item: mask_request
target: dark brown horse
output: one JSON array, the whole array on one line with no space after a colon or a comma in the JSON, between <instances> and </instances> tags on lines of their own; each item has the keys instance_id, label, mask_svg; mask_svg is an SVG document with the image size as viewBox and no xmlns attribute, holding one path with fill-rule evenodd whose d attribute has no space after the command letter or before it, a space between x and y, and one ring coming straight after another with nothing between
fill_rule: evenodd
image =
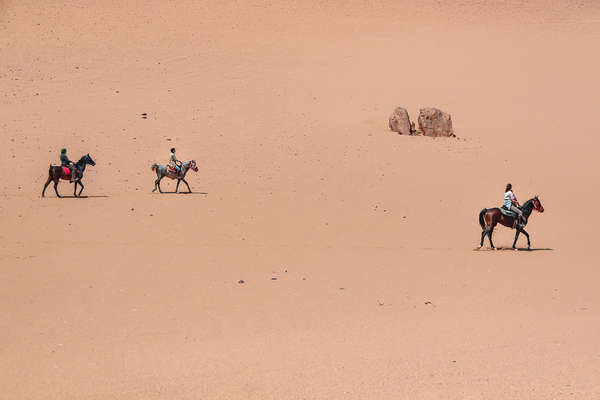
<instances>
[{"instance_id":1,"label":"dark brown horse","mask_svg":"<svg viewBox=\"0 0 600 400\"><path fill-rule=\"evenodd\" d=\"M88 153L80 158L75 164L78 171L76 179L74 181L74 196L76 197L80 196L84 188L84 186L81 181L84 172L87 164L93 165L94 167L95 163L92 159ZM60 179L65 180L70 180L71 176L70 173L65 173L63 166L56 166L50 165L49 170L49 175L47 181L44 186L42 193L42 197L44 197L47 186L53 181L54 183L54 189L56 193L57 197L61 197L57 190L57 186ZM79 185L81 186L81 190L77 194L77 187Z\"/></svg>"},{"instance_id":2,"label":"dark brown horse","mask_svg":"<svg viewBox=\"0 0 600 400\"><path fill-rule=\"evenodd\" d=\"M479 222L482 228L481 240L480 247L483 247L485 235L487 235L492 249L495 249L492 239L492 234L495 227L498 223L507 227L516 229L515 237L512 248L516 250L516 244L520 233L522 233L526 236L528 244L528 249L530 249L530 238L528 233L523 229L527 222L530 215L534 209L539 212L544 212L544 209L537 195L535 197L525 202L522 207L523 217L524 224L520 225L515 223L515 217L508 216L503 214L500 208L484 209L479 213Z\"/></svg>"}]
</instances>

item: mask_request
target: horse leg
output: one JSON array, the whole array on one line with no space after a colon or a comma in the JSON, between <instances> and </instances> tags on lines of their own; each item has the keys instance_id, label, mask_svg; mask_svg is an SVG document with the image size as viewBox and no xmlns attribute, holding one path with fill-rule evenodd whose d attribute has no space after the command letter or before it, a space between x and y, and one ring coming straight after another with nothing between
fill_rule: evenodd
<instances>
[{"instance_id":1,"label":"horse leg","mask_svg":"<svg viewBox=\"0 0 600 400\"><path fill-rule=\"evenodd\" d=\"M516 245L519 235L521 231L518 225L517 224L516 232L514 240L512 247L512 248L516 250Z\"/></svg>"},{"instance_id":2,"label":"horse leg","mask_svg":"<svg viewBox=\"0 0 600 400\"><path fill-rule=\"evenodd\" d=\"M177 181L175 193L178 193L178 188L181 181L181 178L178 178Z\"/></svg>"},{"instance_id":3,"label":"horse leg","mask_svg":"<svg viewBox=\"0 0 600 400\"><path fill-rule=\"evenodd\" d=\"M188 189L189 194L190 193L192 192L189 185L185 179L183 177L182 180L186 185Z\"/></svg>"},{"instance_id":4,"label":"horse leg","mask_svg":"<svg viewBox=\"0 0 600 400\"><path fill-rule=\"evenodd\" d=\"M154 192L155 192L158 186L160 179L161 179L159 174L157 170L157 179L155 181L155 185L153 190L151 191Z\"/></svg>"},{"instance_id":5,"label":"horse leg","mask_svg":"<svg viewBox=\"0 0 600 400\"><path fill-rule=\"evenodd\" d=\"M76 181L74 181L74 197L77 197L77 188L78 182Z\"/></svg>"},{"instance_id":6,"label":"horse leg","mask_svg":"<svg viewBox=\"0 0 600 400\"><path fill-rule=\"evenodd\" d=\"M521 232L526 236L527 240L528 250L530 250L530 238L528 233L523 229L521 229Z\"/></svg>"},{"instance_id":7,"label":"horse leg","mask_svg":"<svg viewBox=\"0 0 600 400\"><path fill-rule=\"evenodd\" d=\"M494 227L495 226L490 226L488 229L488 237L490 244L491 248L494 249L495 249L495 247L492 240L492 235Z\"/></svg>"},{"instance_id":8,"label":"horse leg","mask_svg":"<svg viewBox=\"0 0 600 400\"><path fill-rule=\"evenodd\" d=\"M44 186L42 193L42 197L44 197L45 193L45 191L47 187L50 183L53 180L51 179L53 178L49 177Z\"/></svg>"},{"instance_id":9,"label":"horse leg","mask_svg":"<svg viewBox=\"0 0 600 400\"><path fill-rule=\"evenodd\" d=\"M486 236L488 232L488 228L486 226L482 231L481 238L480 247L483 247L484 243L485 236Z\"/></svg>"},{"instance_id":10,"label":"horse leg","mask_svg":"<svg viewBox=\"0 0 600 400\"><path fill-rule=\"evenodd\" d=\"M59 198L61 197L57 190L58 182L59 184L59 179L55 179L54 182L54 189L57 196Z\"/></svg>"},{"instance_id":11,"label":"horse leg","mask_svg":"<svg viewBox=\"0 0 600 400\"><path fill-rule=\"evenodd\" d=\"M160 185L160 181L163 179L164 175L162 176L161 177L157 179L156 186L157 184L160 193L163 193Z\"/></svg>"},{"instance_id":12,"label":"horse leg","mask_svg":"<svg viewBox=\"0 0 600 400\"><path fill-rule=\"evenodd\" d=\"M81 187L81 188L78 194L78 197L80 197L82 192L84 188L84 186L80 180L77 182Z\"/></svg>"}]
</instances>

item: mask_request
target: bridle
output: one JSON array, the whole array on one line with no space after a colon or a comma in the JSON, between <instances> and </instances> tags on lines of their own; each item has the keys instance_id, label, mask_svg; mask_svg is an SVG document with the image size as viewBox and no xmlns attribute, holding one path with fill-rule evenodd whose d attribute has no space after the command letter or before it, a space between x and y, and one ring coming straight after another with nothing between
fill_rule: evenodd
<instances>
[{"instance_id":1,"label":"bridle","mask_svg":"<svg viewBox=\"0 0 600 400\"><path fill-rule=\"evenodd\" d=\"M533 200L534 209L539 212L541 212L542 209L541 204L539 200L536 195Z\"/></svg>"}]
</instances>

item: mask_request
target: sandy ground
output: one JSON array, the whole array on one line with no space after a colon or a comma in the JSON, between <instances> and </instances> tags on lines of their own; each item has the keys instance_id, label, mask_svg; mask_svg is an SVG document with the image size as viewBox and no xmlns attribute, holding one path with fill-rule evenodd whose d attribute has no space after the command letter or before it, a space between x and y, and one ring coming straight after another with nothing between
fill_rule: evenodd
<instances>
[{"instance_id":1,"label":"sandy ground","mask_svg":"<svg viewBox=\"0 0 600 400\"><path fill-rule=\"evenodd\" d=\"M594 210L599 196L598 139L600 7L595 1L479 1L371 2L193 1L60 1L0 0L0 139L2 144L0 198L0 399L600 399L600 275L594 250L600 218ZM535 251L472 251L479 241L478 211L499 205L508 180L522 201L538 193L547 212L533 215L528 226ZM458 140L397 136L387 130L387 117L398 104L408 108L414 120L423 106L435 106L452 113ZM51 188L43 200L40 195L49 163L57 163L59 149L66 146L72 159L89 152L98 164L86 170L84 199L56 198ZM189 173L192 195L153 194L152 162L166 162L171 145L182 159L195 159L201 170ZM495 236L496 245L510 247L514 231L500 227ZM73 187L62 181L58 190L69 196Z\"/></svg>"}]
</instances>

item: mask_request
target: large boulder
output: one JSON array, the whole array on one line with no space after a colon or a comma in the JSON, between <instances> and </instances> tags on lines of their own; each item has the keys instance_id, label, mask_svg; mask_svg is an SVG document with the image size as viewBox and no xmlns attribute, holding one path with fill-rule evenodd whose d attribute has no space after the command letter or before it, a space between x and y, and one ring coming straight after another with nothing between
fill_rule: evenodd
<instances>
[{"instance_id":1,"label":"large boulder","mask_svg":"<svg viewBox=\"0 0 600 400\"><path fill-rule=\"evenodd\" d=\"M405 135L412 135L411 122L408 113L406 109L401 107L397 107L392 113L389 119L389 128L393 131Z\"/></svg>"},{"instance_id":2,"label":"large boulder","mask_svg":"<svg viewBox=\"0 0 600 400\"><path fill-rule=\"evenodd\" d=\"M436 108L424 108L420 110L418 119L419 129L424 136L441 137L449 137L454 136L451 117L450 115Z\"/></svg>"}]
</instances>

